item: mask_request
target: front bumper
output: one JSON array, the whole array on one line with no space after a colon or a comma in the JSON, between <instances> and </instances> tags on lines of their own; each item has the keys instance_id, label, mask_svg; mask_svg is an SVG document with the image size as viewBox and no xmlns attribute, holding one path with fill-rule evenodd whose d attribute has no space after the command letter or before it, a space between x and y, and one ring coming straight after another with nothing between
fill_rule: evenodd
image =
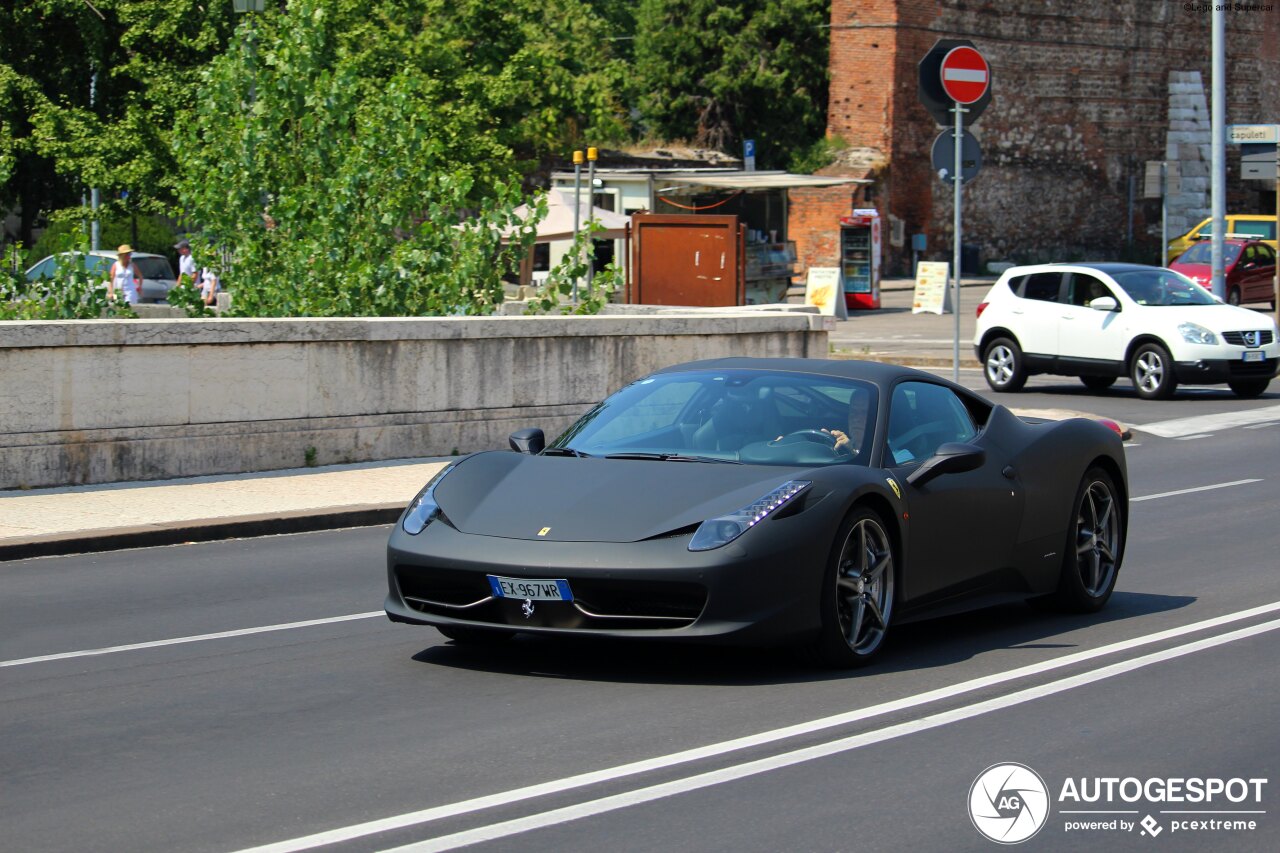
<instances>
[{"instance_id":1,"label":"front bumper","mask_svg":"<svg viewBox=\"0 0 1280 853\"><path fill-rule=\"evenodd\" d=\"M768 521L733 543L713 551L690 552L687 546L692 533L633 543L545 542L470 535L438 519L416 536L410 536L397 524L388 543L388 594L384 607L391 621L430 625L515 630L529 633L715 640L746 643L787 641L818 630L820 585L832 544L810 534L810 512ZM505 577L568 580L575 601L534 601L529 609L521 599L494 598L486 577L491 574Z\"/></svg>"},{"instance_id":2,"label":"front bumper","mask_svg":"<svg viewBox=\"0 0 1280 853\"><path fill-rule=\"evenodd\" d=\"M1192 361L1175 361L1175 376L1180 384L1222 384L1232 381L1274 378L1280 365L1280 359L1273 356L1260 361L1244 362L1241 357L1230 359L1199 359Z\"/></svg>"}]
</instances>

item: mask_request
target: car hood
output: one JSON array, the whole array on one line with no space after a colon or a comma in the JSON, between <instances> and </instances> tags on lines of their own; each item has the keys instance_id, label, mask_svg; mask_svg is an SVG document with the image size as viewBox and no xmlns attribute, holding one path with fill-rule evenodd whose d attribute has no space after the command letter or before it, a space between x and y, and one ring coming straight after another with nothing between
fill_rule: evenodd
<instances>
[{"instance_id":1,"label":"car hood","mask_svg":"<svg viewBox=\"0 0 1280 853\"><path fill-rule=\"evenodd\" d=\"M1246 308L1223 304L1188 306L1138 306L1144 317L1156 318L1167 327L1166 333L1172 335L1180 324L1187 322L1195 323L1219 334L1229 331L1243 331L1269 328L1274 322L1267 316ZM1144 321L1136 321L1140 327Z\"/></svg>"},{"instance_id":2,"label":"car hood","mask_svg":"<svg viewBox=\"0 0 1280 853\"><path fill-rule=\"evenodd\" d=\"M477 454L463 460L437 484L434 495L445 517L457 529L472 534L541 541L632 542L663 535L742 508L788 480L803 477L805 468L665 461L548 457L496 451Z\"/></svg>"}]
</instances>

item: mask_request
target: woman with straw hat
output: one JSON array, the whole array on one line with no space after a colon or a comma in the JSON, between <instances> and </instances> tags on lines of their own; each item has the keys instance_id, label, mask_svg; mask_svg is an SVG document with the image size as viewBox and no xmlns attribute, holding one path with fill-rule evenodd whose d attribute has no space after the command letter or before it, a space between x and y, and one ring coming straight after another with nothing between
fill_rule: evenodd
<instances>
[{"instance_id":1,"label":"woman with straw hat","mask_svg":"<svg viewBox=\"0 0 1280 853\"><path fill-rule=\"evenodd\" d=\"M116 289L119 288L124 298L130 305L135 304L139 301L142 284L142 277L136 265L132 262L131 257L133 250L129 244L123 244L117 250L117 261L111 265L109 276L107 297L109 301L116 298Z\"/></svg>"}]
</instances>

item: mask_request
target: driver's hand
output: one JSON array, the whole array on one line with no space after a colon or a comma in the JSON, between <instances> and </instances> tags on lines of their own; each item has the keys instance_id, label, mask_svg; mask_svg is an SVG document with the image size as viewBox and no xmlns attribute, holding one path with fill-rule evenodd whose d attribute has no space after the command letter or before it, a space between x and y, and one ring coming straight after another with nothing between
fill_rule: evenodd
<instances>
[{"instance_id":1,"label":"driver's hand","mask_svg":"<svg viewBox=\"0 0 1280 853\"><path fill-rule=\"evenodd\" d=\"M829 429L825 429L821 430L837 438L833 449L839 449L843 447L847 447L850 443L848 436L844 432L837 429Z\"/></svg>"}]
</instances>

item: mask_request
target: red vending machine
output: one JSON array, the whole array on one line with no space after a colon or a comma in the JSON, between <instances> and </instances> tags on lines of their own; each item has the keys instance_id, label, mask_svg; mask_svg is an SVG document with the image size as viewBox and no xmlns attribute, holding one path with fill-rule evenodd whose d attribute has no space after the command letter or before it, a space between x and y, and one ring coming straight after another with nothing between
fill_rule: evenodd
<instances>
[{"instance_id":1,"label":"red vending machine","mask_svg":"<svg viewBox=\"0 0 1280 853\"><path fill-rule=\"evenodd\" d=\"M877 209L855 209L851 215L840 217L841 233L840 250L846 305L849 309L880 309L880 280L881 224Z\"/></svg>"}]
</instances>

